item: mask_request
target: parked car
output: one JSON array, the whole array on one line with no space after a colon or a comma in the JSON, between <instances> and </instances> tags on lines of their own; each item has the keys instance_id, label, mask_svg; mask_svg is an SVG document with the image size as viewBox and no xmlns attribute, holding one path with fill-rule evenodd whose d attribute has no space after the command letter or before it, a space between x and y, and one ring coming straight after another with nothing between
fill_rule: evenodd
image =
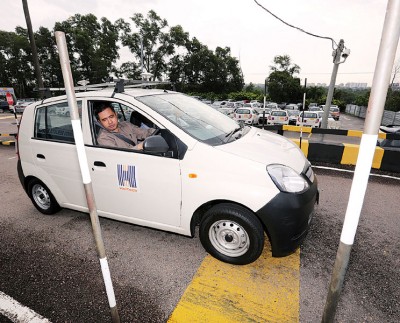
<instances>
[{"instance_id":1,"label":"parked car","mask_svg":"<svg viewBox=\"0 0 400 323\"><path fill-rule=\"evenodd\" d=\"M267 125L268 117L270 114L272 110L269 108L264 108L266 109L260 108L257 109L257 110L259 114L259 124L263 124Z\"/></svg>"},{"instance_id":2,"label":"parked car","mask_svg":"<svg viewBox=\"0 0 400 323\"><path fill-rule=\"evenodd\" d=\"M233 119L237 121L238 122L243 122L246 124L254 125L259 123L259 114L255 108L252 108L250 103L246 103L242 108L239 108L234 112Z\"/></svg>"},{"instance_id":3,"label":"parked car","mask_svg":"<svg viewBox=\"0 0 400 323\"><path fill-rule=\"evenodd\" d=\"M217 110L226 115L232 117L234 113L235 109L232 107L221 107L217 109Z\"/></svg>"},{"instance_id":4,"label":"parked car","mask_svg":"<svg viewBox=\"0 0 400 323\"><path fill-rule=\"evenodd\" d=\"M272 256L283 256L292 253L304 239L310 226L315 203L318 199L317 181L309 162L297 146L284 137L265 130L238 124L228 117L196 99L173 91L137 88L124 91L105 90L76 93L80 117L79 127L82 131L81 141L85 148L80 154L84 153L88 165L87 174L81 175L78 156L72 129L71 120L50 112L63 105L68 107L67 96L44 99L26 107L19 129L17 140L18 158L17 166L20 182L36 209L45 214L53 214L63 208L89 213L82 178L90 178L99 216L194 237L197 224L202 245L213 256L222 261L234 264L246 264L255 261L263 251L265 236L271 240ZM129 122L123 109L131 111L130 117L138 118L157 131L143 141L143 150L132 150L98 145L97 134L99 129L95 116L95 109L103 104L112 105L122 120Z\"/></svg>"},{"instance_id":5,"label":"parked car","mask_svg":"<svg viewBox=\"0 0 400 323\"><path fill-rule=\"evenodd\" d=\"M9 112L9 105L7 101L3 100L0 99L0 113L7 112Z\"/></svg>"},{"instance_id":6,"label":"parked car","mask_svg":"<svg viewBox=\"0 0 400 323\"><path fill-rule=\"evenodd\" d=\"M377 144L381 147L386 149L393 150L400 150L400 139L379 139ZM393 134L398 134L400 137L400 125L389 125L385 126L380 126L380 130L386 133Z\"/></svg>"},{"instance_id":7,"label":"parked car","mask_svg":"<svg viewBox=\"0 0 400 323\"><path fill-rule=\"evenodd\" d=\"M336 121L339 120L340 116L340 110L338 106L334 105L333 104L330 108L330 114Z\"/></svg>"},{"instance_id":8,"label":"parked car","mask_svg":"<svg viewBox=\"0 0 400 323\"><path fill-rule=\"evenodd\" d=\"M278 109L278 104L273 102L269 102L271 103L266 104L266 108L268 108L272 110L278 110L279 108Z\"/></svg>"},{"instance_id":9,"label":"parked car","mask_svg":"<svg viewBox=\"0 0 400 323\"><path fill-rule=\"evenodd\" d=\"M70 110L69 106L61 105L62 106L57 106L55 110L55 113L60 116L69 117L70 115Z\"/></svg>"},{"instance_id":10,"label":"parked car","mask_svg":"<svg viewBox=\"0 0 400 323\"><path fill-rule=\"evenodd\" d=\"M318 107L318 104L317 103L310 103L308 106L309 111L311 109L309 108L313 108Z\"/></svg>"},{"instance_id":11,"label":"parked car","mask_svg":"<svg viewBox=\"0 0 400 323\"><path fill-rule=\"evenodd\" d=\"M330 129L338 129L340 128L340 124L339 120L335 120L331 114L329 112L327 122L327 128ZM321 121L321 126L322 124L322 122L324 111L317 111L317 113Z\"/></svg>"},{"instance_id":12,"label":"parked car","mask_svg":"<svg viewBox=\"0 0 400 323\"><path fill-rule=\"evenodd\" d=\"M299 126L310 126L315 128L319 128L321 127L322 115L320 114L316 111L305 111L301 112L297 119L296 125Z\"/></svg>"},{"instance_id":13,"label":"parked car","mask_svg":"<svg viewBox=\"0 0 400 323\"><path fill-rule=\"evenodd\" d=\"M269 116L268 117L268 125L288 125L289 121L289 119L288 112L285 110L272 110Z\"/></svg>"},{"instance_id":14,"label":"parked car","mask_svg":"<svg viewBox=\"0 0 400 323\"><path fill-rule=\"evenodd\" d=\"M297 104L289 104L285 106L284 109L287 110L298 110L299 108Z\"/></svg>"},{"instance_id":15,"label":"parked car","mask_svg":"<svg viewBox=\"0 0 400 323\"><path fill-rule=\"evenodd\" d=\"M300 111L298 110L288 110L287 113L288 111L289 120L288 124L291 125L296 125L297 119L300 114Z\"/></svg>"},{"instance_id":16,"label":"parked car","mask_svg":"<svg viewBox=\"0 0 400 323\"><path fill-rule=\"evenodd\" d=\"M33 102L26 101L28 102L21 101L23 102L19 101L18 101L16 105L14 106L16 114L17 113L23 113L25 109L28 105L32 103Z\"/></svg>"},{"instance_id":17,"label":"parked car","mask_svg":"<svg viewBox=\"0 0 400 323\"><path fill-rule=\"evenodd\" d=\"M320 111L324 110L319 106L312 106L310 107L309 107L308 111L313 112Z\"/></svg>"},{"instance_id":18,"label":"parked car","mask_svg":"<svg viewBox=\"0 0 400 323\"><path fill-rule=\"evenodd\" d=\"M382 148L390 150L400 150L400 139L379 139L377 145L380 146ZM399 133L400 135L400 132Z\"/></svg>"},{"instance_id":19,"label":"parked car","mask_svg":"<svg viewBox=\"0 0 400 323\"><path fill-rule=\"evenodd\" d=\"M380 126L380 130L386 133L400 133L400 125L396 125L393 124L385 126Z\"/></svg>"}]
</instances>

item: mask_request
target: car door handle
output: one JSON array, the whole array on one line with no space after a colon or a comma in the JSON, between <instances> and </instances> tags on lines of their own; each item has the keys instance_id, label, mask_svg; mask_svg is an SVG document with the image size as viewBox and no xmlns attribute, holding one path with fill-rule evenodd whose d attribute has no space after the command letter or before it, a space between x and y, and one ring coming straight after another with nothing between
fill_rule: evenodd
<instances>
[{"instance_id":1,"label":"car door handle","mask_svg":"<svg viewBox=\"0 0 400 323\"><path fill-rule=\"evenodd\" d=\"M41 159L45 159L45 156L42 154L37 154L37 158Z\"/></svg>"},{"instance_id":2,"label":"car door handle","mask_svg":"<svg viewBox=\"0 0 400 323\"><path fill-rule=\"evenodd\" d=\"M106 167L105 163L100 161L95 161L94 164L94 166L102 167Z\"/></svg>"}]
</instances>

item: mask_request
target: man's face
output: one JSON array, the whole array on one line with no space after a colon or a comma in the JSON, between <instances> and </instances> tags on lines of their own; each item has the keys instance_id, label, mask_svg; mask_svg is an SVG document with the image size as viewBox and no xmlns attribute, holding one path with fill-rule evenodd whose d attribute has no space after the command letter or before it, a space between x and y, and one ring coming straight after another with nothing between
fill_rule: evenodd
<instances>
[{"instance_id":1,"label":"man's face","mask_svg":"<svg viewBox=\"0 0 400 323\"><path fill-rule=\"evenodd\" d=\"M102 126L108 130L111 131L115 131L118 127L118 119L116 114L111 108L107 108L98 114L99 120Z\"/></svg>"}]
</instances>

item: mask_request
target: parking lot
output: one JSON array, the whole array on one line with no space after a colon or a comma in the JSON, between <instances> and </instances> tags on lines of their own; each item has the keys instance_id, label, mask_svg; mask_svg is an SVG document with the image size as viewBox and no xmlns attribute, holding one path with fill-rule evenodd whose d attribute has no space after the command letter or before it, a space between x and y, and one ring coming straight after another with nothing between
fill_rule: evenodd
<instances>
[{"instance_id":1,"label":"parking lot","mask_svg":"<svg viewBox=\"0 0 400 323\"><path fill-rule=\"evenodd\" d=\"M119 311L122 322L219 322L223 321L296 322L320 322L347 203L351 182L351 174L314 168L318 177L321 196L309 235L299 251L287 258L271 258L268 246L258 262L245 266L227 265L213 259L205 253L196 234L194 239L160 231L104 219L100 219ZM66 210L54 216L45 216L36 211L18 182L16 171L16 159L14 147L0 146L2 209L0 220L0 230L2 239L0 276L0 291L35 311L52 322L110 322L110 314L88 216L82 213ZM397 272L399 257L398 179L371 177L337 315L337 322L399 322L400 278ZM4 318L0 322L10 322Z\"/></svg>"}]
</instances>

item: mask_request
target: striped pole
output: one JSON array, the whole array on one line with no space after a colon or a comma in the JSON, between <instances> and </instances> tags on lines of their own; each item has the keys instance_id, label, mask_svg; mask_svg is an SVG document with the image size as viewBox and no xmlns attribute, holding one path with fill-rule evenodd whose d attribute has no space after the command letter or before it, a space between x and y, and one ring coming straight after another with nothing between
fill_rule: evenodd
<instances>
[{"instance_id":1,"label":"striped pole","mask_svg":"<svg viewBox=\"0 0 400 323\"><path fill-rule=\"evenodd\" d=\"M349 262L351 249L353 244L366 191L376 145L381 120L392 70L400 33L400 0L389 0L388 2L386 14L378 56L371 91L364 128L364 133L361 138L360 149L357 161L344 222L329 289L322 319L322 323L334 322L334 318L347 267Z\"/></svg>"},{"instance_id":2,"label":"striped pole","mask_svg":"<svg viewBox=\"0 0 400 323\"><path fill-rule=\"evenodd\" d=\"M111 313L113 323L119 323L120 320L118 312L112 283L103 241L101 231L90 175L87 158L84 147L83 135L80 122L78 108L75 94L70 65L65 36L64 32L56 31L55 34L60 60L63 76L67 98L70 109L70 114L71 120L81 173L91 220L93 232L98 253L100 259L100 263Z\"/></svg>"}]
</instances>

